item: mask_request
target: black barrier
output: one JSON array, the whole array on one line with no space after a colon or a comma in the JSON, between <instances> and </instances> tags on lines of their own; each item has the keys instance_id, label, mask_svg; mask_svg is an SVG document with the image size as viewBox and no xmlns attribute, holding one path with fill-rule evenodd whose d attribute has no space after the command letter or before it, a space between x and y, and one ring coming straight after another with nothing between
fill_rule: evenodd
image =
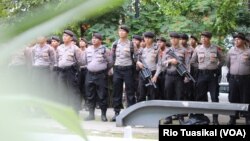
<instances>
[{"instance_id":1,"label":"black barrier","mask_svg":"<svg viewBox=\"0 0 250 141\"><path fill-rule=\"evenodd\" d=\"M203 139L226 140L248 141L250 140L250 126L244 125L222 125L218 126L210 125L195 125L191 126L183 125L159 125L159 141L165 141L171 139L173 139L182 138L186 140L188 137L188 141L190 139Z\"/></svg>"}]
</instances>

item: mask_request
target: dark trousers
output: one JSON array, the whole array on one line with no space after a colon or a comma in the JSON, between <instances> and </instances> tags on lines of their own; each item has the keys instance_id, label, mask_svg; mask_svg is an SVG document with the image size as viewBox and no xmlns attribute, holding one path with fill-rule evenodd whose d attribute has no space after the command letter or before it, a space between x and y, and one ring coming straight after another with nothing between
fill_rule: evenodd
<instances>
[{"instance_id":1,"label":"dark trousers","mask_svg":"<svg viewBox=\"0 0 250 141\"><path fill-rule=\"evenodd\" d=\"M54 90L55 92L55 88L53 82L53 74L49 67L50 66L33 66L32 69L31 73L32 75L32 81L30 81L34 84L38 84L33 86L32 87L33 94L34 94L42 98L48 99L50 100L54 99L53 95L51 95Z\"/></svg>"},{"instance_id":2,"label":"dark trousers","mask_svg":"<svg viewBox=\"0 0 250 141\"><path fill-rule=\"evenodd\" d=\"M78 82L79 88L81 95L81 100L86 99L85 88L85 82L87 71L87 69L85 68L81 68L78 73Z\"/></svg>"},{"instance_id":3,"label":"dark trousers","mask_svg":"<svg viewBox=\"0 0 250 141\"><path fill-rule=\"evenodd\" d=\"M140 91L139 90L139 85L140 73L139 72L141 71L135 70L134 77L135 84L134 82L135 86L135 88L134 86L135 90L136 102L139 102Z\"/></svg>"},{"instance_id":4,"label":"dark trousers","mask_svg":"<svg viewBox=\"0 0 250 141\"><path fill-rule=\"evenodd\" d=\"M231 75L230 74L229 83L229 102L234 103L243 103L250 104L250 75L241 76ZM244 116L250 117L249 111L248 113L243 113Z\"/></svg>"},{"instance_id":5,"label":"dark trousers","mask_svg":"<svg viewBox=\"0 0 250 141\"><path fill-rule=\"evenodd\" d=\"M157 87L157 93L155 97L155 99L163 100L164 98L164 94L165 80L165 72L161 72L159 75L156 83Z\"/></svg>"},{"instance_id":6,"label":"dark trousers","mask_svg":"<svg viewBox=\"0 0 250 141\"><path fill-rule=\"evenodd\" d=\"M134 81L133 68L132 66L124 67L116 67L115 65L114 69L113 80L113 103L114 111L116 112L120 112L120 109L123 108L122 100L123 92L123 82L125 82L125 87L127 102L128 107L134 104L135 104L135 98Z\"/></svg>"},{"instance_id":7,"label":"dark trousers","mask_svg":"<svg viewBox=\"0 0 250 141\"><path fill-rule=\"evenodd\" d=\"M139 102L147 100L146 99L147 96L148 98L148 100L154 100L157 93L157 87L156 89L152 86L151 85L147 86L144 86L149 83L148 80L144 80L142 76L140 74L139 79L139 91L140 95L138 100ZM150 72L152 73L152 77L155 73L155 71Z\"/></svg>"},{"instance_id":8,"label":"dark trousers","mask_svg":"<svg viewBox=\"0 0 250 141\"><path fill-rule=\"evenodd\" d=\"M184 82L183 77L179 76L179 73L178 75L176 71L176 74L170 74L166 73L165 76L165 82L164 95L164 99L167 100L184 100L183 91Z\"/></svg>"},{"instance_id":9,"label":"dark trousers","mask_svg":"<svg viewBox=\"0 0 250 141\"><path fill-rule=\"evenodd\" d=\"M77 111L79 111L81 107L80 94L79 88L78 85L77 71L75 67L71 66L72 67L62 68L58 68L58 82L59 92L62 96L62 99L64 103L69 105L75 109ZM61 98L60 96L59 98Z\"/></svg>"},{"instance_id":10,"label":"dark trousers","mask_svg":"<svg viewBox=\"0 0 250 141\"><path fill-rule=\"evenodd\" d=\"M92 73L88 71L87 72L85 81L86 97L88 104L88 106L90 110L94 110L96 105L97 100L101 109L102 110L106 111L107 109L107 76L105 72L106 71L103 71L99 73Z\"/></svg>"},{"instance_id":11,"label":"dark trousers","mask_svg":"<svg viewBox=\"0 0 250 141\"><path fill-rule=\"evenodd\" d=\"M208 92L210 92L210 94L212 102L219 102L218 83L218 76L216 72L217 71L211 71L203 72L205 71L200 71L198 77L197 84L197 88L196 101L208 101L207 91Z\"/></svg>"}]
</instances>

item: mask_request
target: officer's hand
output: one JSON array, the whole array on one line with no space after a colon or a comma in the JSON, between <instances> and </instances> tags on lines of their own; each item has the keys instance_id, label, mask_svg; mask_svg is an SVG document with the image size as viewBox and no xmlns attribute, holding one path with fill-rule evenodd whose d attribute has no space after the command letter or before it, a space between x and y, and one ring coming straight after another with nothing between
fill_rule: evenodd
<instances>
[{"instance_id":1,"label":"officer's hand","mask_svg":"<svg viewBox=\"0 0 250 141\"><path fill-rule=\"evenodd\" d=\"M184 79L184 83L188 83L190 81L186 76Z\"/></svg>"},{"instance_id":2,"label":"officer's hand","mask_svg":"<svg viewBox=\"0 0 250 141\"><path fill-rule=\"evenodd\" d=\"M137 62L138 67L142 69L143 67L144 69L144 66L141 62Z\"/></svg>"},{"instance_id":3,"label":"officer's hand","mask_svg":"<svg viewBox=\"0 0 250 141\"><path fill-rule=\"evenodd\" d=\"M113 74L113 68L111 68L108 72L108 76L112 76Z\"/></svg>"},{"instance_id":4,"label":"officer's hand","mask_svg":"<svg viewBox=\"0 0 250 141\"><path fill-rule=\"evenodd\" d=\"M174 57L173 60L172 58L170 62L172 62L170 63L174 65L178 64L178 62Z\"/></svg>"},{"instance_id":5,"label":"officer's hand","mask_svg":"<svg viewBox=\"0 0 250 141\"><path fill-rule=\"evenodd\" d=\"M156 83L157 79L157 77L155 76L151 78L151 81L154 83Z\"/></svg>"}]
</instances>

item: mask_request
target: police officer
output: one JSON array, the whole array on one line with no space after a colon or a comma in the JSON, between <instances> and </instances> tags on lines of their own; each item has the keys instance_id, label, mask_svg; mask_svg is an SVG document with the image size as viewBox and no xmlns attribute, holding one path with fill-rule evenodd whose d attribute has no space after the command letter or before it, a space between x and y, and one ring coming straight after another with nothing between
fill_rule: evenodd
<instances>
[{"instance_id":1,"label":"police officer","mask_svg":"<svg viewBox=\"0 0 250 141\"><path fill-rule=\"evenodd\" d=\"M209 91L211 96L212 102L219 102L218 93L218 71L224 63L224 57L221 51L217 46L213 45L212 45L210 41L212 37L212 33L206 31L201 33L201 41L202 45L197 46L194 51L191 61L191 65L194 64L198 63L199 74L198 77L197 84L197 88L196 101L208 101L207 92ZM213 118L213 122L214 126L219 124L218 119L218 115L214 113Z\"/></svg>"},{"instance_id":2,"label":"police officer","mask_svg":"<svg viewBox=\"0 0 250 141\"><path fill-rule=\"evenodd\" d=\"M142 37L138 35L133 35L132 38L132 40L134 48L134 55L135 57L138 56L139 53L141 49L140 44L142 40ZM135 72L134 76L135 80L135 90L136 102L138 102L139 96L139 94L140 96L138 87L139 81L139 69L137 66L136 69L133 71Z\"/></svg>"},{"instance_id":3,"label":"police officer","mask_svg":"<svg viewBox=\"0 0 250 141\"><path fill-rule=\"evenodd\" d=\"M197 37L196 37L193 35L191 35L189 40L189 44L194 50L198 44L198 40Z\"/></svg>"},{"instance_id":4,"label":"police officer","mask_svg":"<svg viewBox=\"0 0 250 141\"><path fill-rule=\"evenodd\" d=\"M63 33L63 44L62 44L57 48L56 52L57 56L57 60L58 74L58 85L62 87L60 89L62 94L63 93L64 93L67 99L67 103L71 105L77 111L81 110L80 109L80 92L78 87L77 78L77 64L79 64L81 60L81 52L79 48L75 45L72 42L74 34L73 32L69 30L65 30Z\"/></svg>"},{"instance_id":5,"label":"police officer","mask_svg":"<svg viewBox=\"0 0 250 141\"><path fill-rule=\"evenodd\" d=\"M55 63L55 54L52 47L46 43L46 38L44 37L39 37L37 40L37 44L33 47L32 52L32 58L33 66L39 68L49 68L50 65L54 65Z\"/></svg>"},{"instance_id":6,"label":"police officer","mask_svg":"<svg viewBox=\"0 0 250 141\"><path fill-rule=\"evenodd\" d=\"M250 82L250 49L246 46L245 45L245 36L243 33L239 33L234 36L234 47L229 50L226 58L227 66L229 69L230 76L229 81L229 102L234 103L243 103L250 104L250 90L249 86ZM232 125L236 124L236 116L235 115L231 116L230 115L230 120L228 124ZM245 112L244 115L246 119L246 124L249 125L250 123L250 116L249 112Z\"/></svg>"},{"instance_id":7,"label":"police officer","mask_svg":"<svg viewBox=\"0 0 250 141\"><path fill-rule=\"evenodd\" d=\"M35 89L39 89L35 91L33 91L43 97L49 92L51 85L48 84L51 82L51 73L50 69L52 65L53 67L55 63L55 53L53 49L50 45L47 44L47 39L44 37L39 37L37 40L37 44L33 47L31 57L32 55L32 82L35 83L39 81L40 83L40 85ZM46 97L48 96L50 95L46 95Z\"/></svg>"},{"instance_id":8,"label":"police officer","mask_svg":"<svg viewBox=\"0 0 250 141\"><path fill-rule=\"evenodd\" d=\"M110 51L104 46L102 44L102 35L98 33L94 33L92 39L92 44L94 45L87 47L85 55L86 55L85 60L85 62L87 66L87 72L85 84L86 93L86 97L88 101L89 114L90 115L84 119L87 120L94 120L95 118L94 112L97 100L98 98L101 111L101 120L105 122L107 121L106 113L107 109L107 70L111 68L112 64L112 59Z\"/></svg>"},{"instance_id":9,"label":"police officer","mask_svg":"<svg viewBox=\"0 0 250 141\"><path fill-rule=\"evenodd\" d=\"M84 106L86 110L88 109L86 104L87 100L86 102L85 87L85 80L87 71L86 66L87 65L82 63L79 65L78 72L79 70L78 75L78 79L79 87L81 94L81 99L82 103L84 100ZM80 38L79 41L79 47L81 51L82 56L81 54L81 56L83 57L86 55L84 55L86 52L86 50L88 46L88 41L84 38Z\"/></svg>"},{"instance_id":10,"label":"police officer","mask_svg":"<svg viewBox=\"0 0 250 141\"><path fill-rule=\"evenodd\" d=\"M159 75L157 82L156 81L158 88L158 94L156 98L157 99L164 99L164 95L165 79L165 74L164 72L166 71L162 70L161 69L161 73ZM163 55L166 54L166 50L167 50L166 48L170 47L170 45L164 37L159 37L157 40L157 44L159 48L158 60L161 60Z\"/></svg>"},{"instance_id":11,"label":"police officer","mask_svg":"<svg viewBox=\"0 0 250 141\"><path fill-rule=\"evenodd\" d=\"M133 65L135 61L133 58L134 49L133 44L132 42L128 40L129 28L125 25L121 25L119 28L118 32L120 39L117 41L113 43L112 54L114 62L114 66L113 68L114 72L113 77L113 105L115 113L114 117L110 120L112 121L116 121L116 117L119 115L121 107L122 109L123 107L122 101L123 89L123 82L125 82L125 87L126 95L128 106L134 105L135 101L134 79L133 74L134 67Z\"/></svg>"},{"instance_id":12,"label":"police officer","mask_svg":"<svg viewBox=\"0 0 250 141\"><path fill-rule=\"evenodd\" d=\"M147 68L151 71L152 75L154 75L156 71L156 67L158 55L159 49L154 43L154 40L155 34L151 32L145 32L144 34L144 38L146 46L145 48L141 49L140 53L138 55L138 59L136 65L141 69L145 68L143 67L149 67ZM139 79L139 88L138 86L140 96L139 97L138 101L145 101L147 96L148 98L148 100L154 100L157 93L157 89L156 89L152 86L151 85L146 87L145 85L150 82L146 82L149 80L144 80L142 76L140 74Z\"/></svg>"},{"instance_id":13,"label":"police officer","mask_svg":"<svg viewBox=\"0 0 250 141\"><path fill-rule=\"evenodd\" d=\"M168 54L163 54L162 58L159 62L157 66L157 71L152 80L155 82L157 78L161 71L161 70L165 70L165 80L164 95L164 99L169 100L184 100L183 90L184 82L184 78L178 74L177 69L176 71L176 66L178 63L177 59L174 58ZM176 55L178 55L181 60L180 61L184 64L185 64L186 56L186 49L180 46L179 44L179 40L180 36L178 33L174 32L173 32L171 33L170 34L170 38L171 46L169 49L168 47L166 53L168 50L172 50ZM170 117L166 119L168 121L165 123L170 123L172 122L172 118ZM183 115L182 117L180 114L179 119L183 119Z\"/></svg>"},{"instance_id":14,"label":"police officer","mask_svg":"<svg viewBox=\"0 0 250 141\"><path fill-rule=\"evenodd\" d=\"M51 45L50 43L51 47L53 47L55 51L59 45L60 45L61 41L59 37L57 36L52 36L51 39Z\"/></svg>"},{"instance_id":15,"label":"police officer","mask_svg":"<svg viewBox=\"0 0 250 141\"><path fill-rule=\"evenodd\" d=\"M181 46L185 48L186 50L186 58L187 56L186 63L187 67L190 72L190 60L194 49L188 45L188 41L189 39L188 35L184 33L185 34L181 34L180 36L181 40L180 39ZM192 100L194 96L193 97L194 92L193 85L194 85L192 81L189 81L186 77L184 80L184 92L185 100Z\"/></svg>"}]
</instances>

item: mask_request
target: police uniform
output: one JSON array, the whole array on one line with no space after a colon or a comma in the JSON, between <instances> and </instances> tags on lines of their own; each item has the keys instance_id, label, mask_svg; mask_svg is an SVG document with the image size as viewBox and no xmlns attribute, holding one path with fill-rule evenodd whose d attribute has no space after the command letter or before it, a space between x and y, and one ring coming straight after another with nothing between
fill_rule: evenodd
<instances>
[{"instance_id":1,"label":"police uniform","mask_svg":"<svg viewBox=\"0 0 250 141\"><path fill-rule=\"evenodd\" d=\"M67 103L72 106L76 111L80 110L80 93L77 81L77 65L81 60L81 53L79 48L71 42L69 45L61 44L56 50L57 59L56 60L56 64L58 72L58 81L61 92L65 94L64 97L66 96L67 98ZM74 36L74 33L73 32L69 30L65 30L64 33L72 37Z\"/></svg>"},{"instance_id":2,"label":"police uniform","mask_svg":"<svg viewBox=\"0 0 250 141\"><path fill-rule=\"evenodd\" d=\"M53 49L50 45L46 44L43 46L39 45L41 44L37 44L33 47L31 57L32 55L32 82L35 83L40 82L40 84L37 89L39 89L35 92L44 97L44 96L48 97L50 95L44 95L47 94L51 89L51 85L48 84L51 83L51 74L50 67L53 66L54 66L56 57Z\"/></svg>"},{"instance_id":3,"label":"police uniform","mask_svg":"<svg viewBox=\"0 0 250 141\"><path fill-rule=\"evenodd\" d=\"M85 65L83 60L86 58L81 58L83 59L79 65L78 68L78 82L79 88L81 95L81 101L83 102L84 99L84 105L86 109L87 109L86 101L87 103L86 97L85 82L87 72L86 63ZM81 56L83 57L87 56L85 55L86 53L86 48L83 50L81 50Z\"/></svg>"},{"instance_id":4,"label":"police uniform","mask_svg":"<svg viewBox=\"0 0 250 141\"><path fill-rule=\"evenodd\" d=\"M176 69L176 65L175 65L168 63L169 58L170 59L173 59L173 57L167 54L163 54L161 59L157 65L157 70L156 74L157 78L158 76L162 70L164 70L165 78L164 97L164 99L169 100L183 100L183 92L184 78L178 74L177 70ZM180 46L174 47L173 46L169 48L166 48L166 52L171 49L177 55L178 55L181 60L183 64L185 64L186 56L185 57L186 51L186 49ZM176 38L179 38L179 35L176 33L172 33L171 32L170 37Z\"/></svg>"},{"instance_id":5,"label":"police uniform","mask_svg":"<svg viewBox=\"0 0 250 141\"><path fill-rule=\"evenodd\" d=\"M94 118L94 111L96 104L98 98L99 101L99 105L102 112L102 113L101 117L102 121L107 121L106 115L107 107L107 70L111 68L112 64L112 57L110 51L104 46L102 45L98 47L90 46L86 49L86 66L88 71L87 72L85 84L86 93L86 97L88 101L88 105L90 114L85 120L93 120ZM101 40L102 40L102 36L101 35L96 33L93 36Z\"/></svg>"},{"instance_id":6,"label":"police uniform","mask_svg":"<svg viewBox=\"0 0 250 141\"><path fill-rule=\"evenodd\" d=\"M133 50L131 50L133 45L131 41L127 40L125 42L121 42L120 38L118 41L117 41L113 44L112 53L114 64L113 71L114 69L113 80L113 105L115 113L115 115L112 119L111 121L115 121L116 120L116 116L118 116L121 108L123 108L122 100L123 92L123 82L125 82L125 88L127 101L127 105L128 107L134 104L135 102L135 98L134 77L134 62L135 62L133 58ZM129 31L128 27L126 26L120 26L120 28L128 33ZM116 44L115 46L113 45Z\"/></svg>"},{"instance_id":7,"label":"police uniform","mask_svg":"<svg viewBox=\"0 0 250 141\"><path fill-rule=\"evenodd\" d=\"M191 100L195 98L193 98L194 96L194 89L193 84L194 86L193 82L186 79L184 79L184 99L187 100ZM190 62L194 49L190 46L187 43L186 45L182 45L182 48L183 46L186 50L186 54L185 55L187 59L185 60L186 62L185 61L188 71L190 72L191 69ZM184 40L188 41L189 38L187 34L181 34L180 36L182 40Z\"/></svg>"},{"instance_id":8,"label":"police uniform","mask_svg":"<svg viewBox=\"0 0 250 141\"><path fill-rule=\"evenodd\" d=\"M148 67L152 74L152 76L155 74L156 70L158 56L159 50L159 49L154 43L150 46L152 47L146 47L142 49L138 56L138 61L136 62L144 63L142 62L146 63L142 65L144 65L144 67ZM144 80L142 76L140 74L139 79L139 88L138 86L140 96L139 97L138 101L145 101L147 96L148 98L148 100L154 100L157 93L157 89L156 89L152 86L145 86L148 82L149 84L148 80ZM150 32L145 32L144 34L144 38L152 38L152 40L155 36L154 33Z\"/></svg>"},{"instance_id":9,"label":"police uniform","mask_svg":"<svg viewBox=\"0 0 250 141\"><path fill-rule=\"evenodd\" d=\"M165 78L164 94L163 98L167 100L184 100L184 95L183 91L184 85L184 77L180 75L177 71L176 65L170 63L169 60L174 58L168 54L163 54L162 58L159 62L157 66L157 71L155 76L158 76L159 75L161 70L164 70ZM171 46L170 48L166 48L166 52L169 52L167 51L171 50L179 57L181 62L185 65L186 59L187 59L185 55L186 55L186 49L178 45L175 47ZM175 32L171 33L170 32L170 37L173 38L180 38L179 34ZM171 117L167 117L165 123L168 124L172 122L172 118ZM183 115L178 115L178 118L182 120L183 119Z\"/></svg>"},{"instance_id":10,"label":"police uniform","mask_svg":"<svg viewBox=\"0 0 250 141\"><path fill-rule=\"evenodd\" d=\"M229 80L229 102L234 103L243 103L250 104L250 90L249 86L250 82L250 49L245 46L244 45L241 49L235 46L231 48L228 52L226 61L228 66L230 75ZM246 118L246 124L249 125L250 123L250 117L249 112L247 113L243 113ZM239 38L243 40L245 40L245 35L241 33L238 34L233 37L235 38ZM234 116L230 116L230 119L229 124L235 124L236 122L236 117Z\"/></svg>"},{"instance_id":11,"label":"police uniform","mask_svg":"<svg viewBox=\"0 0 250 141\"><path fill-rule=\"evenodd\" d=\"M197 83L197 88L196 101L208 101L207 93L209 90L212 102L219 102L218 93L218 86L219 88L218 79L218 72L221 67L224 63L224 57L221 51L218 47L214 45L210 45L209 47L205 47L204 45L200 45L196 47L192 56L191 62L191 66L193 64L199 63L198 64L199 73ZM210 32L204 32L200 35L211 39L212 35ZM213 123L215 124L219 124L218 121L218 115L213 114Z\"/></svg>"},{"instance_id":12,"label":"police uniform","mask_svg":"<svg viewBox=\"0 0 250 141\"><path fill-rule=\"evenodd\" d=\"M138 102L140 94L138 87L139 83L139 69L137 66L136 69L134 71L135 85L135 90L136 102ZM133 59L137 60L137 57L141 51L142 47L141 49L140 45L138 46L134 46L134 56L135 58ZM142 41L142 37L138 35L133 35L133 39L137 40L141 42Z\"/></svg>"},{"instance_id":13,"label":"police uniform","mask_svg":"<svg viewBox=\"0 0 250 141\"><path fill-rule=\"evenodd\" d=\"M157 79L156 85L157 85L158 92L156 96L156 99L164 99L164 95L165 79L165 71L163 67L160 73L158 78ZM166 54L166 48L170 47L170 45L164 37L159 37L157 40L157 42L160 41L164 42L167 45L164 47L159 49L158 60L161 60L164 54Z\"/></svg>"}]
</instances>

